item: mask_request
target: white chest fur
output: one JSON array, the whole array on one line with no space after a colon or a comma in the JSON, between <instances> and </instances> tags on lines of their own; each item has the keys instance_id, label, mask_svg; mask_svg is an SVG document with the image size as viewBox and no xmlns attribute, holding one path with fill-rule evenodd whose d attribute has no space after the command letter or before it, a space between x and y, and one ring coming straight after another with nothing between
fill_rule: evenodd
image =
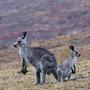
<instances>
[{"instance_id":1,"label":"white chest fur","mask_svg":"<svg viewBox=\"0 0 90 90\"><path fill-rule=\"evenodd\" d=\"M19 53L20 57L25 59L27 63L28 62L29 62L28 58L29 60L29 52L27 48L19 48Z\"/></svg>"}]
</instances>

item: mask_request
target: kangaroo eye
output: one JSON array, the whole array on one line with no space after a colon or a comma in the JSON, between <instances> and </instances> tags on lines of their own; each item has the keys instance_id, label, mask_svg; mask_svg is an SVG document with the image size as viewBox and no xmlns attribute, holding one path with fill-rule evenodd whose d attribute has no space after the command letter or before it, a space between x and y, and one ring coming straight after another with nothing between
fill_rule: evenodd
<instances>
[{"instance_id":1,"label":"kangaroo eye","mask_svg":"<svg viewBox=\"0 0 90 90\"><path fill-rule=\"evenodd\" d=\"M18 43L21 43L21 41L18 41Z\"/></svg>"},{"instance_id":2,"label":"kangaroo eye","mask_svg":"<svg viewBox=\"0 0 90 90\"><path fill-rule=\"evenodd\" d=\"M77 55L80 53L76 52Z\"/></svg>"}]
</instances>

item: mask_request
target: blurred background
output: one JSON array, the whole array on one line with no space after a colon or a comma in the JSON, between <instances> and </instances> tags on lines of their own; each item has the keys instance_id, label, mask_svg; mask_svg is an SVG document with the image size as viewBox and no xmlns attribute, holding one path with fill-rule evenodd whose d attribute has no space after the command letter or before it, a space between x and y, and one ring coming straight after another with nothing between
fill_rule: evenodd
<instances>
[{"instance_id":1,"label":"blurred background","mask_svg":"<svg viewBox=\"0 0 90 90\"><path fill-rule=\"evenodd\" d=\"M23 31L28 31L29 33L29 39L30 41L35 39L36 40L50 39L51 38L63 35L66 35L74 33L75 34L85 32L90 32L90 4L89 0L0 0L0 46L6 46L12 44L14 40L15 40L19 33L20 33Z\"/></svg>"}]
</instances>

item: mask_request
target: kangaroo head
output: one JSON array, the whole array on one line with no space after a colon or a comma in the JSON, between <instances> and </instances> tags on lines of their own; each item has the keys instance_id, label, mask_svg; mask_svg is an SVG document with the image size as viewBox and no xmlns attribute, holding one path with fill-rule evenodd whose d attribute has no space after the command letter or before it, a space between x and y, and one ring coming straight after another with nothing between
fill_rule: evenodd
<instances>
[{"instance_id":1,"label":"kangaroo head","mask_svg":"<svg viewBox=\"0 0 90 90\"><path fill-rule=\"evenodd\" d=\"M69 46L70 50L72 51L71 56L74 57L80 57L81 56L78 51L75 50L74 46Z\"/></svg>"},{"instance_id":2,"label":"kangaroo head","mask_svg":"<svg viewBox=\"0 0 90 90\"><path fill-rule=\"evenodd\" d=\"M26 39L27 33L28 32L23 32L19 38L18 38L14 44L15 49L16 48L24 46L22 45L27 45Z\"/></svg>"}]
</instances>

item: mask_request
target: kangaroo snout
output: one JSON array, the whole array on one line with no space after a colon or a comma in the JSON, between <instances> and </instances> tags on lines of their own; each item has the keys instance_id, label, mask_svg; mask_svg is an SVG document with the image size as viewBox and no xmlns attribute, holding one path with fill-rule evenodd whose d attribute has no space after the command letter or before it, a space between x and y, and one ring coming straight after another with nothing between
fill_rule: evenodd
<instances>
[{"instance_id":1,"label":"kangaroo snout","mask_svg":"<svg viewBox=\"0 0 90 90\"><path fill-rule=\"evenodd\" d=\"M13 45L16 49L17 48L17 44L16 43Z\"/></svg>"},{"instance_id":2,"label":"kangaroo snout","mask_svg":"<svg viewBox=\"0 0 90 90\"><path fill-rule=\"evenodd\" d=\"M78 57L82 56L80 55L82 54L78 54Z\"/></svg>"},{"instance_id":3,"label":"kangaroo snout","mask_svg":"<svg viewBox=\"0 0 90 90\"><path fill-rule=\"evenodd\" d=\"M79 57L82 55L76 51L76 56Z\"/></svg>"}]
</instances>

